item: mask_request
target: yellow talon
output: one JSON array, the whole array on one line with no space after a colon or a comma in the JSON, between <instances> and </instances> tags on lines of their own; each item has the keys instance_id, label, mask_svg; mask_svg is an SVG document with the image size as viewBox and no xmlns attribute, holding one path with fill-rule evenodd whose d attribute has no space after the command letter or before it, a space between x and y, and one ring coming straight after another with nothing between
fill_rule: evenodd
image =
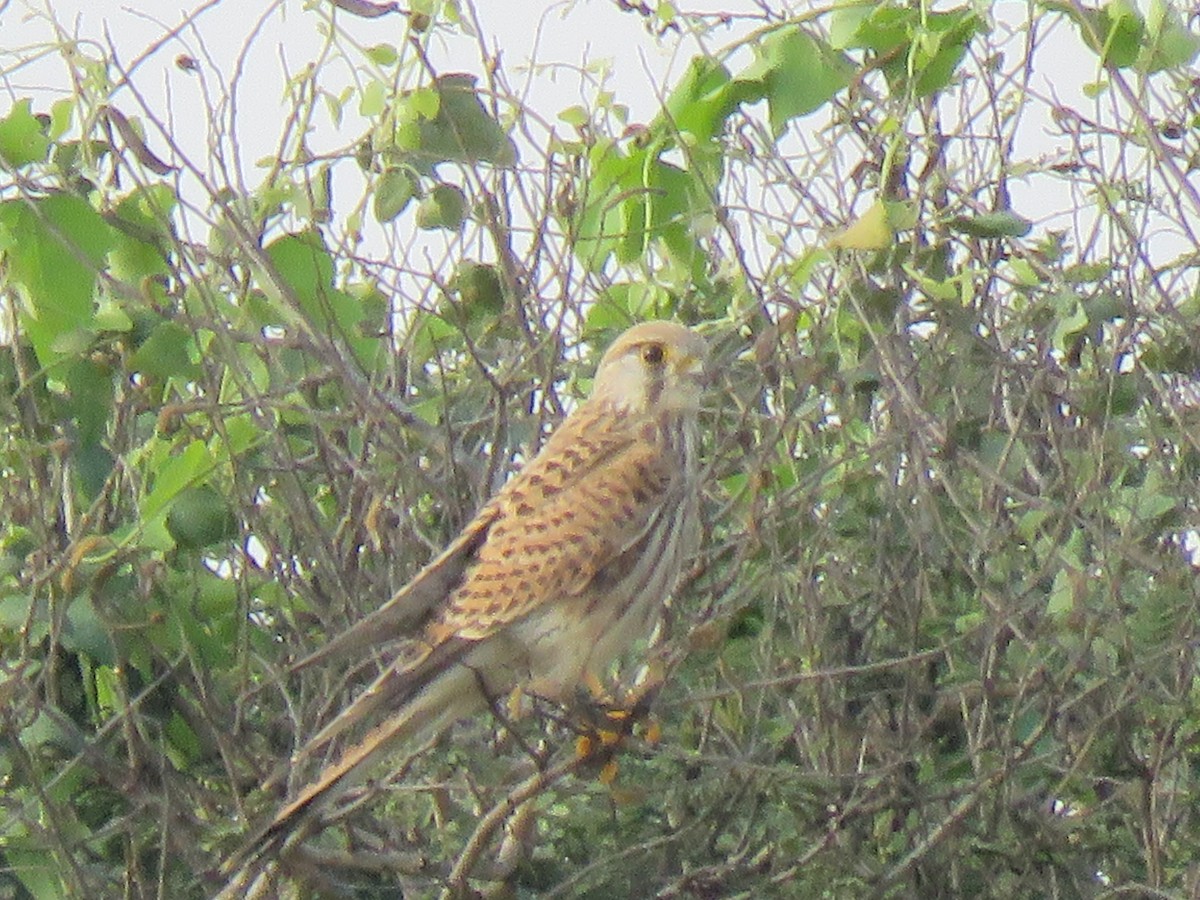
<instances>
[{"instance_id":1,"label":"yellow talon","mask_svg":"<svg viewBox=\"0 0 1200 900\"><path fill-rule=\"evenodd\" d=\"M662 737L662 730L660 722L656 719L652 719L647 725L645 729L644 736L645 741L650 744L655 745L659 743Z\"/></svg>"},{"instance_id":2,"label":"yellow talon","mask_svg":"<svg viewBox=\"0 0 1200 900\"><path fill-rule=\"evenodd\" d=\"M577 759L584 759L592 755L594 749L592 739L590 735L580 735L576 741L576 755Z\"/></svg>"},{"instance_id":3,"label":"yellow talon","mask_svg":"<svg viewBox=\"0 0 1200 900\"><path fill-rule=\"evenodd\" d=\"M515 721L523 716L525 704L525 694L521 687L517 685L510 693L506 701L505 705L509 719Z\"/></svg>"},{"instance_id":4,"label":"yellow talon","mask_svg":"<svg viewBox=\"0 0 1200 900\"><path fill-rule=\"evenodd\" d=\"M609 693L599 678L594 672L589 671L584 673L583 679L584 685L595 701L603 703L610 701Z\"/></svg>"},{"instance_id":5,"label":"yellow talon","mask_svg":"<svg viewBox=\"0 0 1200 900\"><path fill-rule=\"evenodd\" d=\"M630 718L631 714L630 710L623 708L614 708L604 711L607 718L614 722L621 722Z\"/></svg>"}]
</instances>

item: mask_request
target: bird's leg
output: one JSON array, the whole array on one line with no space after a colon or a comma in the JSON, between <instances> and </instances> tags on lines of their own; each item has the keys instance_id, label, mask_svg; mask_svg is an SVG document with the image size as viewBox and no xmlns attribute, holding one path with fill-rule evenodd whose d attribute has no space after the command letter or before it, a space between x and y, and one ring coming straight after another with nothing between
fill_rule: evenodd
<instances>
[{"instance_id":1,"label":"bird's leg","mask_svg":"<svg viewBox=\"0 0 1200 900\"><path fill-rule=\"evenodd\" d=\"M619 696L614 698L614 692L609 690L594 671L587 670L583 673L581 686L577 694L580 706L603 715L612 720L643 719L648 715L649 709L665 679L661 664L653 660L645 665L632 687L618 689Z\"/></svg>"},{"instance_id":2,"label":"bird's leg","mask_svg":"<svg viewBox=\"0 0 1200 900\"><path fill-rule=\"evenodd\" d=\"M584 672L583 679L583 685L590 694L592 699L599 705L609 705L613 703L612 695L595 672L589 669Z\"/></svg>"},{"instance_id":3,"label":"bird's leg","mask_svg":"<svg viewBox=\"0 0 1200 900\"><path fill-rule=\"evenodd\" d=\"M528 698L539 700L537 696L530 693L519 683L505 694L493 690L480 670L472 669L478 689L490 708L493 715L502 728L506 730L521 749L540 766L544 761L545 754L529 743L515 725L515 721L525 716L524 701Z\"/></svg>"},{"instance_id":4,"label":"bird's leg","mask_svg":"<svg viewBox=\"0 0 1200 900\"><path fill-rule=\"evenodd\" d=\"M576 745L576 754L580 759L594 757L601 764L599 779L606 784L611 783L617 775L616 752L626 739L635 733L640 724L647 723L641 734L649 743L657 743L661 732L658 722L650 715L650 706L663 682L661 673L650 667L648 674L641 678L635 687L622 691L620 700L614 700L595 673L590 670L584 673L580 690L582 712Z\"/></svg>"}]
</instances>

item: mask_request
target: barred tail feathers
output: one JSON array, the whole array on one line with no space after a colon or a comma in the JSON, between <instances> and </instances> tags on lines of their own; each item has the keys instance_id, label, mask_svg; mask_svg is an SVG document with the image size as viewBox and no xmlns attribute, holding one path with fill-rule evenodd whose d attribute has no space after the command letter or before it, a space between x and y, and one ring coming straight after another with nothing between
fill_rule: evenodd
<instances>
[{"instance_id":1,"label":"barred tail feathers","mask_svg":"<svg viewBox=\"0 0 1200 900\"><path fill-rule=\"evenodd\" d=\"M317 734L297 755L297 760L310 757L338 733L367 717L385 703L396 708L330 764L221 867L224 874L232 877L218 898L248 897L247 886L261 881L296 834L301 840L329 804L368 774L372 762L407 744L414 751L458 720L487 708L488 702L473 665L463 658L466 647L457 647L451 653L430 653L408 672L389 671L382 674L355 702Z\"/></svg>"}]
</instances>

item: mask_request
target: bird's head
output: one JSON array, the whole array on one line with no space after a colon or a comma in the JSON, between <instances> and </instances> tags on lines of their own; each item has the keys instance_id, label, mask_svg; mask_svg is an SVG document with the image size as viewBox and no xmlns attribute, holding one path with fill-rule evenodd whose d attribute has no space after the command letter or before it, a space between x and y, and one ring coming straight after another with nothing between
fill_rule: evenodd
<instances>
[{"instance_id":1,"label":"bird's head","mask_svg":"<svg viewBox=\"0 0 1200 900\"><path fill-rule=\"evenodd\" d=\"M707 346L699 335L683 326L668 321L652 321L633 326L618 337L605 353L596 372L593 398L612 403L621 410L631 414L655 412L694 412L698 410L705 374Z\"/></svg>"}]
</instances>

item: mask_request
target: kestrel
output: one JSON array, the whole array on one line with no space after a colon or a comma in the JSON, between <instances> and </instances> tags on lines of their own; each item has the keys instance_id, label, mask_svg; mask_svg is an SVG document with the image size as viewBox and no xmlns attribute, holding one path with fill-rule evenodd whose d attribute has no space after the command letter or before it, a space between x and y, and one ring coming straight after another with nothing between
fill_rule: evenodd
<instances>
[{"instance_id":1,"label":"kestrel","mask_svg":"<svg viewBox=\"0 0 1200 900\"><path fill-rule=\"evenodd\" d=\"M571 700L582 685L599 683L610 664L638 639L648 637L698 538L697 418L707 346L697 334L680 325L657 320L629 328L607 349L597 369L592 394L552 435L540 452L487 503L454 541L388 603L297 666L407 638L404 650L353 703L329 722L296 756L304 760L348 727L374 719L378 723L281 808L252 846L255 855L269 846L281 847L302 824L304 832L327 804L360 777L373 759L402 744L426 742L457 720L486 709L515 690L552 701Z\"/></svg>"}]
</instances>

